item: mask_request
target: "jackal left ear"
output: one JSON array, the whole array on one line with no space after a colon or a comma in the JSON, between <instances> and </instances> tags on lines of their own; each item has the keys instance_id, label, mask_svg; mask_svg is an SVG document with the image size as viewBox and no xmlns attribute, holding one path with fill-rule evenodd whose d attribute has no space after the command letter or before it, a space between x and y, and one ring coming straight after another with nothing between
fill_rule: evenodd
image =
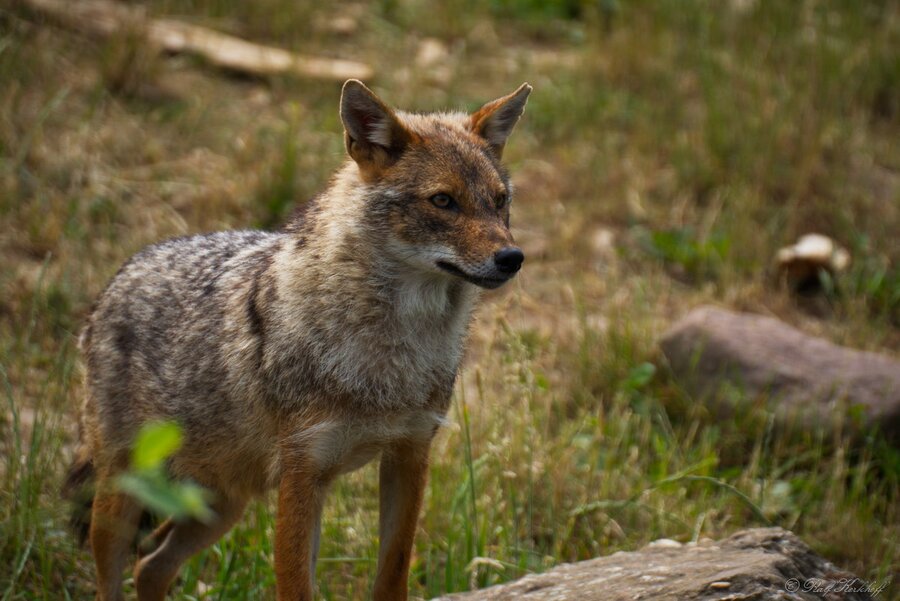
<instances>
[{"instance_id":1,"label":"jackal left ear","mask_svg":"<svg viewBox=\"0 0 900 601\"><path fill-rule=\"evenodd\" d=\"M523 83L515 92L488 103L470 116L470 127L472 131L486 140L491 146L498 158L502 156L503 148L508 137L524 111L527 99L533 88L527 83Z\"/></svg>"},{"instance_id":2,"label":"jackal left ear","mask_svg":"<svg viewBox=\"0 0 900 601\"><path fill-rule=\"evenodd\" d=\"M351 79L344 83L340 104L340 114L345 130L345 142L348 153L365 173L388 166L396 160L410 142L411 134L399 121L394 112L369 89L359 81Z\"/></svg>"}]
</instances>

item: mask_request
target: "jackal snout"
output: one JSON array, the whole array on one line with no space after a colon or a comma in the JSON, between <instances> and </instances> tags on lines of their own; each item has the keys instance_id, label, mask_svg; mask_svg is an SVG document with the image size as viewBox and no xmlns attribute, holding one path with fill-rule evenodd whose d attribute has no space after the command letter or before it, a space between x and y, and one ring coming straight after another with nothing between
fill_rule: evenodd
<instances>
[{"instance_id":1,"label":"jackal snout","mask_svg":"<svg viewBox=\"0 0 900 601\"><path fill-rule=\"evenodd\" d=\"M502 249L496 252L493 257L496 268L502 273L510 274L510 276L518 272L525 258L524 254L520 248L511 246Z\"/></svg>"},{"instance_id":2,"label":"jackal snout","mask_svg":"<svg viewBox=\"0 0 900 601\"><path fill-rule=\"evenodd\" d=\"M435 262L436 266L443 271L477 285L483 288L492 289L498 288L513 278L520 269L525 257L521 249L511 245L502 247L485 259L476 263L460 261L461 265L451 260L440 259Z\"/></svg>"}]
</instances>

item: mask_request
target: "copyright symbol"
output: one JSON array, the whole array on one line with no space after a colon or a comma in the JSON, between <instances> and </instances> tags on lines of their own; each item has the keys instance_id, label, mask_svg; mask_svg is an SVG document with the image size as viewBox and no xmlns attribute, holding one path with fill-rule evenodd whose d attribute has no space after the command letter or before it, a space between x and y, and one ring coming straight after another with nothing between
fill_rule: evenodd
<instances>
[{"instance_id":1,"label":"copyright symbol","mask_svg":"<svg viewBox=\"0 0 900 601\"><path fill-rule=\"evenodd\" d=\"M786 591L791 592L795 592L799 590L800 584L799 580L795 578L791 578L786 581L784 587Z\"/></svg>"}]
</instances>

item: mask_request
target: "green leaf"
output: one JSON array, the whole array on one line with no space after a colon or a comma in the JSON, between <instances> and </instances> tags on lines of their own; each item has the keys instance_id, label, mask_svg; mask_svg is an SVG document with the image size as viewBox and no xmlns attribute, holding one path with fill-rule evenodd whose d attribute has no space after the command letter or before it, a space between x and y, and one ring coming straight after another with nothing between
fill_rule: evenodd
<instances>
[{"instance_id":1,"label":"green leaf","mask_svg":"<svg viewBox=\"0 0 900 601\"><path fill-rule=\"evenodd\" d=\"M132 453L132 465L134 469L140 471L153 469L159 467L164 461L181 447L183 437L181 429L175 422L153 422L143 426L138 434Z\"/></svg>"},{"instance_id":2,"label":"green leaf","mask_svg":"<svg viewBox=\"0 0 900 601\"><path fill-rule=\"evenodd\" d=\"M210 493L195 483L170 481L160 471L148 471L140 473L125 473L118 477L117 482L119 489L131 495L144 506L157 514L179 519L190 517L203 521L207 521L214 516L208 505Z\"/></svg>"},{"instance_id":3,"label":"green leaf","mask_svg":"<svg viewBox=\"0 0 900 601\"><path fill-rule=\"evenodd\" d=\"M120 490L131 495L147 508L156 513L163 515L174 515L180 512L180 507L167 488L165 479L150 477L150 474L124 473L117 478L117 484Z\"/></svg>"},{"instance_id":4,"label":"green leaf","mask_svg":"<svg viewBox=\"0 0 900 601\"><path fill-rule=\"evenodd\" d=\"M202 487L192 482L180 482L175 485L178 498L185 513L193 517L202 521L207 522L213 517L213 513L209 507L208 503L211 499L211 495L209 491Z\"/></svg>"},{"instance_id":5,"label":"green leaf","mask_svg":"<svg viewBox=\"0 0 900 601\"><path fill-rule=\"evenodd\" d=\"M631 390L639 390L646 386L652 379L656 372L656 368L654 364L648 362L644 362L632 368L629 373L625 382L625 386Z\"/></svg>"}]
</instances>

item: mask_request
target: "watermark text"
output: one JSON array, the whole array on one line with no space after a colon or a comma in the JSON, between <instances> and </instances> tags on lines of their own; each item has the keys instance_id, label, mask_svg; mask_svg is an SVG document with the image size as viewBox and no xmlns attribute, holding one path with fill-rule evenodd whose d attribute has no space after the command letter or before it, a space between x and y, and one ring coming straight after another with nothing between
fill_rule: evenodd
<instances>
[{"instance_id":1,"label":"watermark text","mask_svg":"<svg viewBox=\"0 0 900 601\"><path fill-rule=\"evenodd\" d=\"M857 578L849 578L837 579L811 578L804 580L793 578L786 580L784 586L785 590L790 593L799 592L813 593L819 595L823 595L831 593L864 593L876 597L884 591L890 583L890 578L882 582L867 581Z\"/></svg>"}]
</instances>

